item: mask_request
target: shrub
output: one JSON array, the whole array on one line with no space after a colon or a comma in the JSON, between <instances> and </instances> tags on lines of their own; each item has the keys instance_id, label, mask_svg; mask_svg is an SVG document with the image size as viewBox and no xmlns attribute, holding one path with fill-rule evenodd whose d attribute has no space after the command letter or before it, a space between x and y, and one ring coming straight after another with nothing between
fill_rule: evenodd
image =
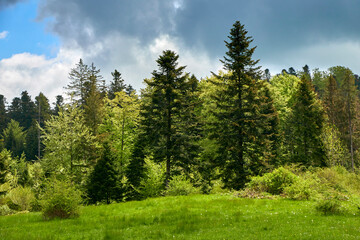
<instances>
[{"instance_id":1,"label":"shrub","mask_svg":"<svg viewBox=\"0 0 360 240\"><path fill-rule=\"evenodd\" d=\"M165 195L172 196L187 195L197 193L199 193L199 189L195 188L187 178L183 175L176 175L178 176L174 176L169 182L169 184L165 192Z\"/></svg>"},{"instance_id":2,"label":"shrub","mask_svg":"<svg viewBox=\"0 0 360 240\"><path fill-rule=\"evenodd\" d=\"M7 195L13 204L19 206L22 211L29 210L31 209L31 205L35 198L33 193L30 187L23 187L19 186L9 191L11 192L9 192Z\"/></svg>"},{"instance_id":3,"label":"shrub","mask_svg":"<svg viewBox=\"0 0 360 240\"><path fill-rule=\"evenodd\" d=\"M140 194L141 195L146 198L149 197L153 197L160 196L164 188L165 173L165 169L164 165L160 164L158 164L147 158L146 160L145 158L145 166L146 172L145 177L141 180L140 184L140 188L137 190Z\"/></svg>"},{"instance_id":4,"label":"shrub","mask_svg":"<svg viewBox=\"0 0 360 240\"><path fill-rule=\"evenodd\" d=\"M42 197L42 209L43 215L45 219L62 218L70 218L79 216L79 208L81 201L81 192L75 189L74 185L64 181L54 180L46 184L45 194Z\"/></svg>"},{"instance_id":5,"label":"shrub","mask_svg":"<svg viewBox=\"0 0 360 240\"><path fill-rule=\"evenodd\" d=\"M258 176L252 177L250 182L246 186L252 190L259 192L267 192L276 195L283 193L284 189L292 184L296 181L298 177L293 173L287 169L283 168L285 167L276 168L273 172L264 174L263 176Z\"/></svg>"},{"instance_id":6,"label":"shrub","mask_svg":"<svg viewBox=\"0 0 360 240\"><path fill-rule=\"evenodd\" d=\"M289 198L295 200L306 200L315 199L317 198L319 194L317 190L318 190L319 186L319 180L316 176L316 175L310 173L304 175L300 177L290 185L284 188L284 192L283 190L284 195Z\"/></svg>"},{"instance_id":7,"label":"shrub","mask_svg":"<svg viewBox=\"0 0 360 240\"><path fill-rule=\"evenodd\" d=\"M318 202L316 206L316 210L326 215L337 214L341 214L345 212L345 210L343 206L341 201L336 199L325 199L327 200L322 200Z\"/></svg>"},{"instance_id":8,"label":"shrub","mask_svg":"<svg viewBox=\"0 0 360 240\"><path fill-rule=\"evenodd\" d=\"M0 207L0 216L3 216L8 215L13 213L13 211L7 206L9 205L3 205L1 206Z\"/></svg>"}]
</instances>

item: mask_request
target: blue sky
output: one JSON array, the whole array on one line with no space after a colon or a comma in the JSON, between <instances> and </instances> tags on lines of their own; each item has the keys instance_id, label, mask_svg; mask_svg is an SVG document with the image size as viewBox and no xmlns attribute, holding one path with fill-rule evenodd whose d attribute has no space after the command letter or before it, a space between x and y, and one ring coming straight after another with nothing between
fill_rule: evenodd
<instances>
[{"instance_id":1,"label":"blue sky","mask_svg":"<svg viewBox=\"0 0 360 240\"><path fill-rule=\"evenodd\" d=\"M59 47L59 39L53 34L46 31L46 21L37 21L38 0L30 0L23 3L10 6L10 7L0 10L0 32L7 31L8 33L5 39L0 40L0 59L6 58L10 58L12 55L25 52L41 55L45 55L48 57L52 57L56 56L58 45Z\"/></svg>"},{"instance_id":2,"label":"blue sky","mask_svg":"<svg viewBox=\"0 0 360 240\"><path fill-rule=\"evenodd\" d=\"M245 27L257 47L253 57L259 60L263 70L269 68L273 75L291 67L300 70L306 63L311 69L318 68L324 70L337 65L349 67L355 74L360 74L360 23L359 18L360 0L304 0L300 1L276 0L103 0L0 0L0 91L10 102L13 97L20 95L21 91L26 90L34 97L41 91L51 99L55 99L56 95L65 93L63 87L68 84L68 72L82 58L86 64L94 63L100 70L107 81L111 81L111 72L117 69L122 75L126 83L131 84L137 89L143 88L143 79L151 76L151 72L157 68L155 61L163 50L170 49L180 54L179 63L187 66L186 71L193 73L199 78L209 76L222 68L220 61L226 52L224 42L233 23L238 19Z\"/></svg>"}]
</instances>

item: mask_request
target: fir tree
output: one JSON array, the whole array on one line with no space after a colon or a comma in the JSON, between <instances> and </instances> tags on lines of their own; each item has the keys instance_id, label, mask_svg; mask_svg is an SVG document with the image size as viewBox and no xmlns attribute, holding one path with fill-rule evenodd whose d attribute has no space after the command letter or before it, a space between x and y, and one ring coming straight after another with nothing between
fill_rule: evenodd
<instances>
[{"instance_id":1,"label":"fir tree","mask_svg":"<svg viewBox=\"0 0 360 240\"><path fill-rule=\"evenodd\" d=\"M295 94L294 99L291 116L290 115L291 131L290 129L293 146L290 154L292 162L303 164L305 166L324 166L326 161L326 157L323 144L321 139L321 135L324 122L324 113L320 104L317 100L312 85L306 76L302 76L301 81Z\"/></svg>"},{"instance_id":2,"label":"fir tree","mask_svg":"<svg viewBox=\"0 0 360 240\"><path fill-rule=\"evenodd\" d=\"M189 79L188 74L184 74L184 66L177 67L179 55L172 51L166 49L157 61L160 70L152 72L153 78L144 82L148 85L142 97L147 100L141 112L143 119L142 125L147 137L147 144L152 151L155 161L166 161L166 186L170 179L172 170L176 166L181 167L185 172L193 162L196 155L194 137L195 133L191 128L189 117L191 110L187 96L191 91L191 85Z\"/></svg>"},{"instance_id":3,"label":"fir tree","mask_svg":"<svg viewBox=\"0 0 360 240\"><path fill-rule=\"evenodd\" d=\"M63 107L64 103L64 99L62 95L57 95L56 98L56 102L52 104L55 105L53 110L53 114L56 115L58 115L61 107Z\"/></svg>"},{"instance_id":4,"label":"fir tree","mask_svg":"<svg viewBox=\"0 0 360 240\"><path fill-rule=\"evenodd\" d=\"M82 106L85 102L85 94L86 90L85 85L86 81L89 79L90 71L88 65L84 64L82 60L83 59L80 59L78 64L76 64L75 68L72 68L69 74L69 78L70 82L65 88L67 91L67 95L71 96L72 100L76 102L78 106Z\"/></svg>"},{"instance_id":5,"label":"fir tree","mask_svg":"<svg viewBox=\"0 0 360 240\"><path fill-rule=\"evenodd\" d=\"M213 138L217 140L219 145L218 153L218 163L223 171L222 175L226 186L235 189L239 189L243 187L249 174L248 165L255 166L259 152L254 148L256 144L258 124L258 113L260 110L256 100L258 97L258 87L255 79L259 79L261 75L259 68L255 66L259 60L253 60L252 55L256 47L250 48L252 38L248 36L244 26L237 21L233 26L228 37L229 41L225 41L228 50L223 60L224 68L229 74L222 76L216 76L221 80L218 94L215 98L218 110L215 114L217 120L214 124L214 129Z\"/></svg>"},{"instance_id":6,"label":"fir tree","mask_svg":"<svg viewBox=\"0 0 360 240\"><path fill-rule=\"evenodd\" d=\"M89 178L89 182L87 187L87 191L89 199L90 199L90 203L95 203L100 202L105 200L107 204L111 203L111 199L112 200L116 199L118 182L117 177L116 165L109 146L106 142L105 142L102 156L95 166L94 169Z\"/></svg>"},{"instance_id":7,"label":"fir tree","mask_svg":"<svg viewBox=\"0 0 360 240\"><path fill-rule=\"evenodd\" d=\"M126 89L126 84L125 86L124 81L121 76L121 73L119 72L115 69L111 74L113 76L113 80L110 84L108 94L108 98L111 100L115 98L115 94L116 92L120 92Z\"/></svg>"},{"instance_id":8,"label":"fir tree","mask_svg":"<svg viewBox=\"0 0 360 240\"><path fill-rule=\"evenodd\" d=\"M0 136L1 134L5 128L8 122L8 118L7 113L5 106L6 102L5 97L2 95L0 95Z\"/></svg>"},{"instance_id":9,"label":"fir tree","mask_svg":"<svg viewBox=\"0 0 360 240\"><path fill-rule=\"evenodd\" d=\"M21 126L25 128L25 130L29 129L33 121L36 117L37 114L36 107L35 103L32 101L30 96L29 96L27 91L23 91L21 94L21 105L20 103L21 111L21 118L19 122Z\"/></svg>"}]
</instances>

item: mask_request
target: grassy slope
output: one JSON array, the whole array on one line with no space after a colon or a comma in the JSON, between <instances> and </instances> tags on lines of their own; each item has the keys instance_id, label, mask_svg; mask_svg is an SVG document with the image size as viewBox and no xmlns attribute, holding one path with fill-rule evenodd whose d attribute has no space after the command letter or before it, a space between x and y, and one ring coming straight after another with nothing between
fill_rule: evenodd
<instances>
[{"instance_id":1,"label":"grassy slope","mask_svg":"<svg viewBox=\"0 0 360 240\"><path fill-rule=\"evenodd\" d=\"M131 202L100 206L89 206L82 209L81 215L78 219L44 221L39 213L31 213L0 217L0 239L133 239L252 239L357 239L360 235L360 221L359 216L348 215L344 216L324 216L314 211L314 202L302 201L251 199L242 199L229 196L211 195L197 195L185 197L171 197L151 199L139 202Z\"/></svg>"}]
</instances>

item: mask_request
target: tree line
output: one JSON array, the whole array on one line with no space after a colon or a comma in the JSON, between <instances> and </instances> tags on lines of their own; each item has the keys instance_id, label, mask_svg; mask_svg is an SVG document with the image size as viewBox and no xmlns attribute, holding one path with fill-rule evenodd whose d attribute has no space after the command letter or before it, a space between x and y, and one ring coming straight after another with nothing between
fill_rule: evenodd
<instances>
[{"instance_id":1,"label":"tree line","mask_svg":"<svg viewBox=\"0 0 360 240\"><path fill-rule=\"evenodd\" d=\"M179 55L172 50L165 50L156 61L158 69L154 70L149 78L144 80L145 88L138 93L131 86L125 83L119 71L113 70L111 83L107 86L95 64L87 65L81 59L69 73L69 84L65 87L69 101L64 101L64 96L58 95L52 109L45 94L39 93L34 102L25 90L6 107L4 95L0 95L0 130L2 139L0 149L0 185L15 178L14 184L31 185L52 177L72 182L84 193L84 197L91 203L140 199L166 190L174 179L184 179L205 192L209 192L217 180L223 188L239 190L243 188L251 176L262 175L277 167L289 164L296 164L305 168L341 165L352 171L358 168L360 159L359 150L359 77L346 67L336 66L324 71L316 69L311 72L307 65L300 71L290 68L272 77L267 68L264 73L260 70L259 61L252 58L256 47L250 46L253 40L241 23L236 21L225 43L227 50L222 60L223 70L204 79L199 80L178 63Z\"/></svg>"}]
</instances>

